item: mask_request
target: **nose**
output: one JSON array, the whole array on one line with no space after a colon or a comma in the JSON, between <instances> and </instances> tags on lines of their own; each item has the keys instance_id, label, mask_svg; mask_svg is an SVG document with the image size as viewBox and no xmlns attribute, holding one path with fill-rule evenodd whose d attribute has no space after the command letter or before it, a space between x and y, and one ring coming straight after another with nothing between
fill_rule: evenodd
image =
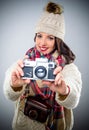
<instances>
[{"instance_id":1,"label":"nose","mask_svg":"<svg viewBox=\"0 0 89 130\"><path fill-rule=\"evenodd\" d=\"M46 45L46 38L42 38L40 42L42 46L45 45Z\"/></svg>"}]
</instances>

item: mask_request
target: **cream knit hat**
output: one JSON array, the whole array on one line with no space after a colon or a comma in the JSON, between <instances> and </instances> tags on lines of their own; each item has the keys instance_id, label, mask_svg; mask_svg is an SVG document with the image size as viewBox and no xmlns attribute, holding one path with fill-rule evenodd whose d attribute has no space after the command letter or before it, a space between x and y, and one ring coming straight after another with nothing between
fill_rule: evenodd
<instances>
[{"instance_id":1,"label":"cream knit hat","mask_svg":"<svg viewBox=\"0 0 89 130\"><path fill-rule=\"evenodd\" d=\"M45 10L45 11L41 17L36 27L36 33L40 32L44 32L59 38L63 40L64 40L65 30L65 26L64 17L62 13L63 11L61 6L57 4L50 2L49 2L46 7Z\"/></svg>"}]
</instances>

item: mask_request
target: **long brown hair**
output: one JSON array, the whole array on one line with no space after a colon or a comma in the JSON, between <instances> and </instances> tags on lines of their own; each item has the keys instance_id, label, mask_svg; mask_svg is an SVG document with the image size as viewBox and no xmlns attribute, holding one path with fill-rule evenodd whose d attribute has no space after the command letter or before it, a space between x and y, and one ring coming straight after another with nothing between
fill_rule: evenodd
<instances>
[{"instance_id":1,"label":"long brown hair","mask_svg":"<svg viewBox=\"0 0 89 130\"><path fill-rule=\"evenodd\" d=\"M66 64L72 63L75 59L76 57L74 53L72 51L67 45L67 44L63 42L64 41L58 38L55 38L56 46L57 51L58 49L59 54L64 56L66 60Z\"/></svg>"},{"instance_id":2,"label":"long brown hair","mask_svg":"<svg viewBox=\"0 0 89 130\"><path fill-rule=\"evenodd\" d=\"M56 48L54 49L57 49L59 54L64 56L65 60L66 60L66 64L72 63L75 59L76 57L74 53L72 51L67 45L67 44L63 42L64 41L60 39L56 37L55 36L55 40ZM36 33L34 39L35 42L36 38L37 33Z\"/></svg>"}]
</instances>

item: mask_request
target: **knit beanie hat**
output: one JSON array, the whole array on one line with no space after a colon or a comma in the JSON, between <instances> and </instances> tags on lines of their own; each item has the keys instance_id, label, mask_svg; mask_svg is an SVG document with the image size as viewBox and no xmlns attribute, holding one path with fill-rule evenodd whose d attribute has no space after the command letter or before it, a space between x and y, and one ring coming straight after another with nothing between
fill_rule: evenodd
<instances>
[{"instance_id":1,"label":"knit beanie hat","mask_svg":"<svg viewBox=\"0 0 89 130\"><path fill-rule=\"evenodd\" d=\"M65 30L65 25L64 21L63 10L62 6L61 6L58 4L51 2L50 2L46 5L45 10L42 15L39 21L36 26L36 33L41 32L47 33L54 36L59 38L63 40L64 40Z\"/></svg>"}]
</instances>

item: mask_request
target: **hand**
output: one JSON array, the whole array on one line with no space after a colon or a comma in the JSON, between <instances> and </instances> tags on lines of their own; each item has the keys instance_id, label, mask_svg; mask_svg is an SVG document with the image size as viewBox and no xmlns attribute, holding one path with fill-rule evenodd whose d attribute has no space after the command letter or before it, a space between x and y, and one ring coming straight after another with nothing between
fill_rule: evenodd
<instances>
[{"instance_id":1,"label":"hand","mask_svg":"<svg viewBox=\"0 0 89 130\"><path fill-rule=\"evenodd\" d=\"M17 63L17 64L15 68L12 73L11 78L11 85L13 89L18 88L22 88L24 84L26 84L30 83L30 79L24 79L20 78L24 75L22 68L24 67L23 60L19 60ZM27 59L28 58L27 54L24 59Z\"/></svg>"},{"instance_id":2,"label":"hand","mask_svg":"<svg viewBox=\"0 0 89 130\"><path fill-rule=\"evenodd\" d=\"M69 92L69 88L66 84L61 73L62 69L59 65L58 68L57 66L55 70L54 71L55 76L56 74L55 81L54 82L48 81L43 81L42 80L43 84L49 85L47 86L53 91L57 92L62 95L67 95Z\"/></svg>"}]
</instances>

